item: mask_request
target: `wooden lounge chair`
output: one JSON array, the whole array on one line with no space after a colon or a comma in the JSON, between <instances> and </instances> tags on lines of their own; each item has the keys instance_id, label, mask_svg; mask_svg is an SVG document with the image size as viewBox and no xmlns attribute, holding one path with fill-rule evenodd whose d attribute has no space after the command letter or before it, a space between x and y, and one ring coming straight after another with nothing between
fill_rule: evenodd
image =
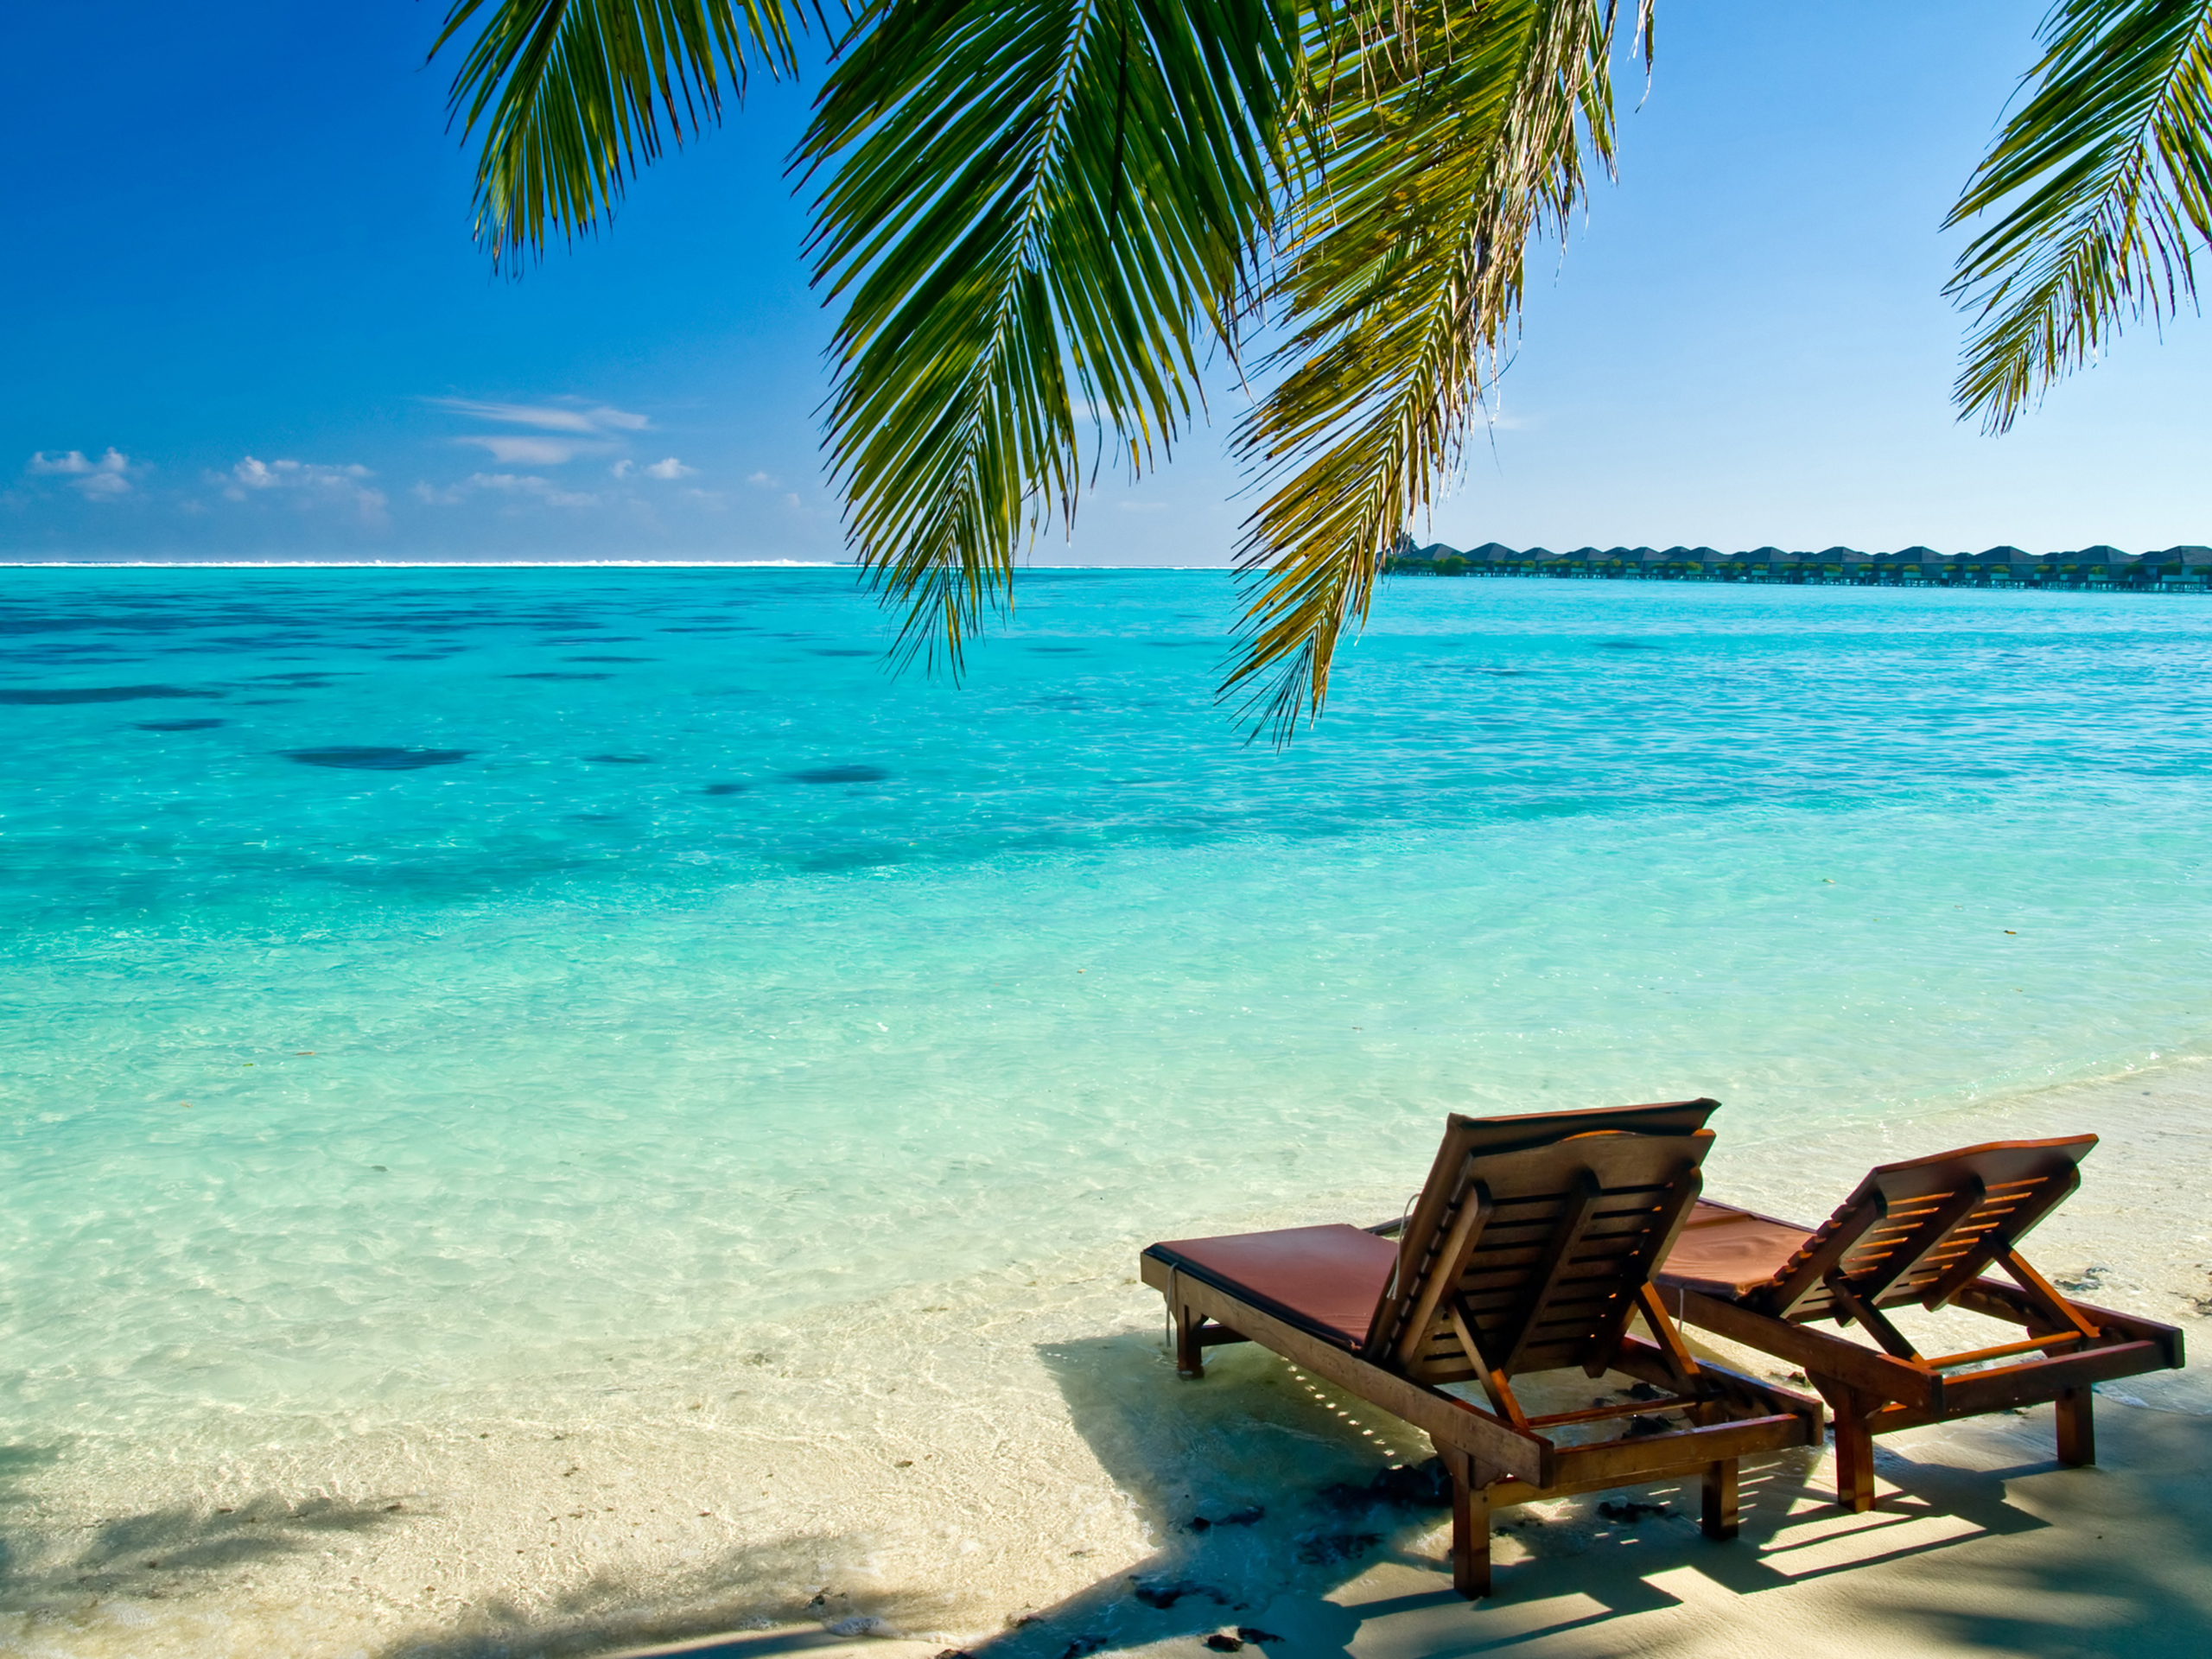
<instances>
[{"instance_id":1,"label":"wooden lounge chair","mask_svg":"<svg viewBox=\"0 0 2212 1659\"><path fill-rule=\"evenodd\" d=\"M1143 1281L1165 1294L1174 1322L1178 1371L1198 1378L1208 1345L1251 1340L1427 1432L1452 1478L1453 1583L1469 1598L1490 1593L1489 1516L1494 1507L1690 1475L1701 1476L1703 1529L1714 1539L1735 1535L1738 1459L1822 1441L1821 1405L1693 1357L1651 1287L1650 1274L1691 1209L1711 1132L1700 1127L1716 1103L1705 1101L1484 1121L1452 1116L1428 1180L1407 1220L1370 1230L1338 1224L1154 1244L1141 1257ZM1515 1376L1567 1367L1622 1372L1668 1390L1661 1397L1532 1417L1515 1395ZM1619 1437L1573 1445L1591 1427L1634 1417ZM1445 1390L1455 1383L1477 1383L1486 1407ZM1647 1341L1627 1330L1639 1313L1652 1334ZM1668 1413L1686 1414L1689 1427L1667 1427Z\"/></svg>"},{"instance_id":2,"label":"wooden lounge chair","mask_svg":"<svg viewBox=\"0 0 2212 1659\"><path fill-rule=\"evenodd\" d=\"M1659 1281L1665 1305L1681 1320L1802 1366L1834 1411L1840 1503L1859 1513L1873 1503L1872 1436L1904 1428L2048 1401L2056 1402L2058 1460L2076 1465L2094 1462L2093 1382L2183 1364L2182 1333L2168 1325L2075 1301L2062 1294L2018 1253L2019 1240L2080 1184L2079 1166L2094 1135L1995 1143L1877 1167L1817 1230L1701 1200L1667 1257ZM1882 1310L1907 1304L1965 1308L2024 1328L2020 1340L1936 1357L1923 1357ZM1812 1326L1860 1325L1877 1348ZM1991 1266L2002 1269L2012 1283L1980 1276Z\"/></svg>"}]
</instances>

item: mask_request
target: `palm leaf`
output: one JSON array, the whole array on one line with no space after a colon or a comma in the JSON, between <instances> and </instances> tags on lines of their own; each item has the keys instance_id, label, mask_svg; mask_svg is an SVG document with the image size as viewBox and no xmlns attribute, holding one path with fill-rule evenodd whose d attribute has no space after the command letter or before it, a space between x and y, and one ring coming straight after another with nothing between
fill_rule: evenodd
<instances>
[{"instance_id":1,"label":"palm leaf","mask_svg":"<svg viewBox=\"0 0 2212 1659\"><path fill-rule=\"evenodd\" d=\"M1247 646L1221 689L1281 741L1323 706L1337 641L1367 614L1380 556L1453 468L1481 397L1485 364L1493 365L1519 308L1526 246L1538 234L1560 233L1584 191L1583 150L1611 165L1611 110L1607 59L1615 18L1604 0L1497 0L1469 10L1430 0L1391 13L1381 28L1363 17L1323 22L1331 35L1310 48L1329 73L1316 92L1324 148L1294 204L1281 287L1289 338L1273 359L1284 378L1240 425L1236 441L1268 492L1249 522L1236 556L1248 583Z\"/></svg>"},{"instance_id":2,"label":"palm leaf","mask_svg":"<svg viewBox=\"0 0 2212 1659\"><path fill-rule=\"evenodd\" d=\"M429 54L434 57L483 14L449 88L448 107L467 137L484 125L474 204L476 237L498 262L539 251L556 231L569 237L595 228L619 201L628 177L662 152L664 127L677 142L720 116L725 83L741 99L755 61L779 76L796 71L795 37L809 31L809 13L827 35L829 21L816 0L456 0Z\"/></svg>"},{"instance_id":3,"label":"palm leaf","mask_svg":"<svg viewBox=\"0 0 2212 1659\"><path fill-rule=\"evenodd\" d=\"M826 442L858 561L906 612L900 649L958 669L965 639L1008 592L1016 550L1053 513L1071 523L1084 474L1078 411L1135 470L1162 458L1194 414L1205 344L1228 332L1272 205L1276 117L1296 68L1296 14L1274 0L879 0L833 71L798 156L808 169L827 168L811 249L828 298L846 303L834 340Z\"/></svg>"},{"instance_id":4,"label":"palm leaf","mask_svg":"<svg viewBox=\"0 0 2212 1659\"><path fill-rule=\"evenodd\" d=\"M2009 210L1966 248L1945 291L1977 312L1955 392L1963 416L1979 413L1986 430L2001 432L2056 379L2098 353L2128 317L2162 319L2195 295L2192 247L2212 235L2212 0L2058 0L2040 32L2048 50L2024 82L2036 90L2008 124L1946 219L1947 227L2009 202Z\"/></svg>"}]
</instances>

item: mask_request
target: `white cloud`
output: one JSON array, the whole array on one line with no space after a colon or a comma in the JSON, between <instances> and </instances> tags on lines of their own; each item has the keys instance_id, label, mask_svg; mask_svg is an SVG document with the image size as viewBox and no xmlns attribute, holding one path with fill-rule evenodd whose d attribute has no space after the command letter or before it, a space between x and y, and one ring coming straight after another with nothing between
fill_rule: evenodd
<instances>
[{"instance_id":1,"label":"white cloud","mask_svg":"<svg viewBox=\"0 0 2212 1659\"><path fill-rule=\"evenodd\" d=\"M361 464L329 465L283 459L266 462L247 454L226 474L210 474L210 480L220 486L226 499L242 502L257 495L273 492L292 497L302 508L327 503L353 506L365 524L382 524L387 497L365 482L374 474Z\"/></svg>"},{"instance_id":2,"label":"white cloud","mask_svg":"<svg viewBox=\"0 0 2212 1659\"><path fill-rule=\"evenodd\" d=\"M51 455L41 450L32 454L26 465L26 471L33 475L65 476L88 500L111 499L130 493L132 486L127 475L132 467L129 457L110 446L99 461L92 461L78 449Z\"/></svg>"},{"instance_id":3,"label":"white cloud","mask_svg":"<svg viewBox=\"0 0 2212 1659\"><path fill-rule=\"evenodd\" d=\"M764 471L757 471L748 476L747 481L760 487L770 488L776 487L778 481L773 476Z\"/></svg>"},{"instance_id":4,"label":"white cloud","mask_svg":"<svg viewBox=\"0 0 2212 1659\"><path fill-rule=\"evenodd\" d=\"M533 474L477 472L442 490L424 482L418 483L412 493L427 505L459 505L473 492L488 492L512 496L533 496L553 506L573 508L599 505L602 499L596 495L558 489L546 478Z\"/></svg>"},{"instance_id":5,"label":"white cloud","mask_svg":"<svg viewBox=\"0 0 2212 1659\"><path fill-rule=\"evenodd\" d=\"M475 418L503 424L518 425L587 435L612 430L643 430L651 425L647 416L604 405L588 407L563 404L543 405L482 402L456 398L440 398L430 400L440 407Z\"/></svg>"},{"instance_id":6,"label":"white cloud","mask_svg":"<svg viewBox=\"0 0 2212 1659\"><path fill-rule=\"evenodd\" d=\"M697 469L681 462L678 459L671 456L640 467L630 459L620 460L609 468L610 475L619 480L626 480L636 474L659 480L671 481L696 474Z\"/></svg>"},{"instance_id":7,"label":"white cloud","mask_svg":"<svg viewBox=\"0 0 2212 1659\"><path fill-rule=\"evenodd\" d=\"M508 435L466 436L454 441L458 444L481 447L496 461L505 464L563 465L583 449L598 446L588 446L565 440Z\"/></svg>"}]
</instances>

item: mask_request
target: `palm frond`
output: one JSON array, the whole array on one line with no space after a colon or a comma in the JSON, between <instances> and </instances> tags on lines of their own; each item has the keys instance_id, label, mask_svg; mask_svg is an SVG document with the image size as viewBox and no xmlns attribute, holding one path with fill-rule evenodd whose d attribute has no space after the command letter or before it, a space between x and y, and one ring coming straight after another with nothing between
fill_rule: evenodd
<instances>
[{"instance_id":1,"label":"palm frond","mask_svg":"<svg viewBox=\"0 0 2212 1659\"><path fill-rule=\"evenodd\" d=\"M2195 296L2194 248L2212 236L2212 0L2058 0L2040 31L2047 52L2022 83L2036 89L2004 130L1946 219L1947 227L2010 201L2009 210L1965 249L1945 292L1977 313L1954 394L1964 417L1978 414L1986 431L2002 432L2055 381L2101 351L2127 318L2160 320Z\"/></svg>"},{"instance_id":2,"label":"palm frond","mask_svg":"<svg viewBox=\"0 0 2212 1659\"><path fill-rule=\"evenodd\" d=\"M1419 0L1390 12L1329 21L1309 50L1329 71L1314 99L1323 150L1296 198L1281 287L1290 336L1272 361L1287 372L1241 424L1236 439L1268 493L1248 522L1236 561L1248 582L1245 648L1221 691L1245 696L1244 713L1281 741L1323 705L1338 640L1366 616L1380 556L1453 468L1482 397L1485 365L1494 365L1519 308L1526 247L1539 234L1560 234L1584 190L1584 151L1611 167L1612 111L1608 60L1616 15L1606 0L1497 0L1473 9Z\"/></svg>"},{"instance_id":3,"label":"palm frond","mask_svg":"<svg viewBox=\"0 0 2212 1659\"><path fill-rule=\"evenodd\" d=\"M906 615L900 650L958 669L965 639L1007 591L1018 549L1050 516L1071 522L1083 482L1082 417L1136 470L1163 456L1193 416L1205 343L1228 331L1271 207L1278 114L1296 68L1297 14L1278 0L878 0L832 73L798 162L830 171L817 207L816 282L846 306L833 342L826 442L858 561Z\"/></svg>"},{"instance_id":4,"label":"palm frond","mask_svg":"<svg viewBox=\"0 0 2212 1659\"><path fill-rule=\"evenodd\" d=\"M483 15L448 89L448 112L463 123L463 138L485 127L476 178L475 233L498 264L541 251L552 233L569 236L595 228L621 198L627 178L662 152L665 130L677 143L720 117L725 86L741 99L754 62L777 76L796 71L795 40L813 24L830 31L820 0L454 0L429 55L434 57Z\"/></svg>"}]
</instances>

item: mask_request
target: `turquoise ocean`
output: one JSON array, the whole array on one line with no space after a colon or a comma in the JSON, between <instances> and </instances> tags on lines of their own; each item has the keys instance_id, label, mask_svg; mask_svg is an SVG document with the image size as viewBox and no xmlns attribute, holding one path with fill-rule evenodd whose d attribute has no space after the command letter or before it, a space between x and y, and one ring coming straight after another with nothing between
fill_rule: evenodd
<instances>
[{"instance_id":1,"label":"turquoise ocean","mask_svg":"<svg viewBox=\"0 0 2212 1659\"><path fill-rule=\"evenodd\" d=\"M1286 1205L1417 1185L1441 1116L1713 1094L1727 1158L1785 1157L1793 1138L2212 1052L2212 893L2205 872L2212 609L2193 598L1427 579L1389 583L1319 725L1284 752L1250 743L1212 701L1236 592L1220 572L1033 571L959 686L886 672L887 620L847 572L819 569L16 569L0 601L0 1408L18 1442L90 1435L146 1452L186 1419L400 1423L475 1406L619 1353L632 1376L785 1318L925 1285L985 1285L1040 1258L1195 1232Z\"/></svg>"}]
</instances>

